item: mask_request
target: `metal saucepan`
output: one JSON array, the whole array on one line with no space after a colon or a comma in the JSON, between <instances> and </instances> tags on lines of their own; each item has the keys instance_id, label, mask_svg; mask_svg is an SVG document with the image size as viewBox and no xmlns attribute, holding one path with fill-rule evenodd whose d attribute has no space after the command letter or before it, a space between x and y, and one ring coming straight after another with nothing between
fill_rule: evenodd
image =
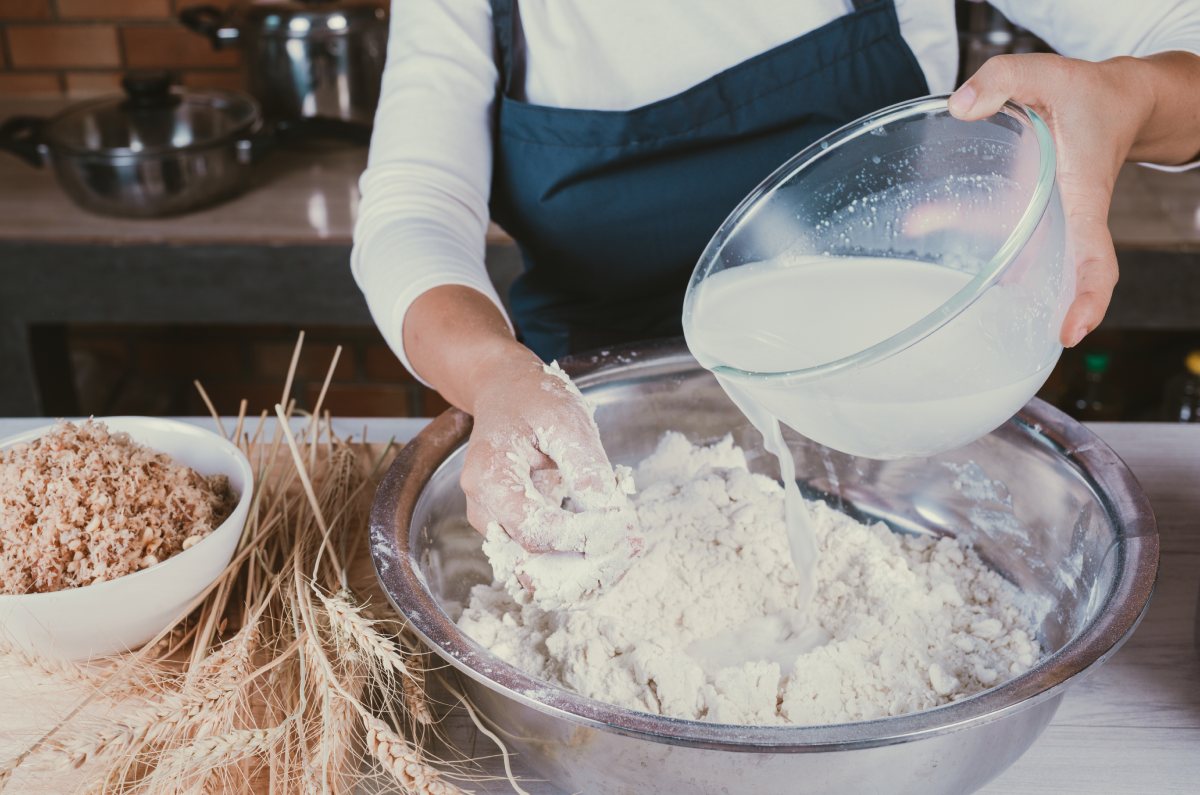
<instances>
[{"instance_id":1,"label":"metal saucepan","mask_svg":"<svg viewBox=\"0 0 1200 795\"><path fill-rule=\"evenodd\" d=\"M183 9L178 17L186 27L209 38L215 49L240 48L247 88L259 102L267 119L273 121L318 117L331 118L370 126L378 102L386 53L388 13L386 0L302 0L270 3L237 2L225 10L206 4Z\"/></svg>"},{"instance_id":2,"label":"metal saucepan","mask_svg":"<svg viewBox=\"0 0 1200 795\"><path fill-rule=\"evenodd\" d=\"M1039 636L1046 654L1033 669L984 693L936 709L895 717L841 725L747 727L671 719L608 705L535 679L503 661L459 631L452 620L475 584L492 578L478 535L467 525L459 480L471 422L458 410L446 411L401 451L377 492L370 523L370 549L379 578L392 604L438 655L461 672L468 694L512 751L536 774L572 792L639 793L875 792L959 795L981 787L1023 755L1051 720L1067 688L1107 659L1133 631L1148 605L1157 572L1159 540L1149 502L1124 463L1094 433L1037 399L1001 428L965 447L926 459L875 461L840 454L793 435L789 437L804 491L858 517L881 520L900 531L969 537L980 555L1039 604ZM615 461L631 464L650 453L665 430L680 430L694 440L713 440L729 432L748 452L753 469L778 477L776 461L762 453L761 440L710 374L699 367L680 341L575 358L563 363L596 406L602 438Z\"/></svg>"},{"instance_id":3,"label":"metal saucepan","mask_svg":"<svg viewBox=\"0 0 1200 795\"><path fill-rule=\"evenodd\" d=\"M246 186L261 132L261 118L256 103L248 96L234 91L188 90L172 86L168 73L128 74L123 82L126 93L73 105L52 118L14 117L0 125L0 147L36 166L50 166L63 190L81 207L100 214L131 217L157 217L177 214L200 208L233 196Z\"/></svg>"}]
</instances>

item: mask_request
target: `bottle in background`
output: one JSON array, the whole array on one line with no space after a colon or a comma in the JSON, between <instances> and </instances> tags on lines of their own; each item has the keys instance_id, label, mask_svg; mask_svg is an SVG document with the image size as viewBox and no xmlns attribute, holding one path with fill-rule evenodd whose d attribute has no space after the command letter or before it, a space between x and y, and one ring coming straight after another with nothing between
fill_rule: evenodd
<instances>
[{"instance_id":1,"label":"bottle in background","mask_svg":"<svg viewBox=\"0 0 1200 795\"><path fill-rule=\"evenodd\" d=\"M1068 405L1068 410L1078 419L1084 421L1114 420L1120 417L1120 407L1115 395L1109 374L1112 356L1107 352L1089 352L1084 355L1084 367L1082 379Z\"/></svg>"},{"instance_id":2,"label":"bottle in background","mask_svg":"<svg viewBox=\"0 0 1200 795\"><path fill-rule=\"evenodd\" d=\"M1167 383L1163 414L1163 419L1167 421L1187 423L1200 422L1200 348L1189 352L1184 360L1184 371L1172 377Z\"/></svg>"}]
</instances>

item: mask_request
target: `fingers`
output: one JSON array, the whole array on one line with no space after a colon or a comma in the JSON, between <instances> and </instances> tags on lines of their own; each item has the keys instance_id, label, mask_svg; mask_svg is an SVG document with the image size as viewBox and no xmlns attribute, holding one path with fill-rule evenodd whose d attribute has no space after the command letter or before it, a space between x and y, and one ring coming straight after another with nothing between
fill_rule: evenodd
<instances>
[{"instance_id":1,"label":"fingers","mask_svg":"<svg viewBox=\"0 0 1200 795\"><path fill-rule=\"evenodd\" d=\"M504 395L493 413L477 418L461 477L471 525L486 535L488 527L497 523L509 537L531 552L584 552L588 547L587 522L579 522L579 513L629 507L628 499L604 451L590 409L565 375L550 373L532 384L521 382L515 395ZM527 424L532 418L538 425Z\"/></svg>"},{"instance_id":2,"label":"fingers","mask_svg":"<svg viewBox=\"0 0 1200 795\"><path fill-rule=\"evenodd\" d=\"M1060 340L1065 347L1073 347L1100 324L1108 307L1118 279L1118 265L1113 242L1107 224L1113 182L1104 177L1108 170L1097 165L1090 169L1059 172L1059 186L1069 244L1068 249L1074 260L1075 294L1060 331Z\"/></svg>"},{"instance_id":3,"label":"fingers","mask_svg":"<svg viewBox=\"0 0 1200 795\"><path fill-rule=\"evenodd\" d=\"M1118 266L1111 236L1104 221L1094 215L1077 214L1074 218L1068 216L1068 231L1076 251L1076 294L1063 322L1060 338L1064 346L1073 347L1100 324L1109 305L1118 277Z\"/></svg>"},{"instance_id":4,"label":"fingers","mask_svg":"<svg viewBox=\"0 0 1200 795\"><path fill-rule=\"evenodd\" d=\"M467 500L467 517L470 524L480 533L486 535L489 525L496 522L511 537L530 551L547 551L554 548L550 539L532 536L525 531L535 513L545 513L544 497L532 487L530 459L535 465L546 466L550 462L529 449L527 456L510 455L508 450L501 450L486 440L472 437L459 481ZM538 521L539 527L551 527L554 521L553 517Z\"/></svg>"},{"instance_id":5,"label":"fingers","mask_svg":"<svg viewBox=\"0 0 1200 795\"><path fill-rule=\"evenodd\" d=\"M1069 61L1059 56L1038 54L999 55L990 59L949 98L948 105L951 115L963 120L977 120L997 113L1008 99L1036 106L1042 96L1057 85L1064 70L1069 69Z\"/></svg>"},{"instance_id":6,"label":"fingers","mask_svg":"<svg viewBox=\"0 0 1200 795\"><path fill-rule=\"evenodd\" d=\"M561 505L567 496L566 487L560 470L551 463L545 468L534 468L531 473L531 480L535 489L544 496L552 503Z\"/></svg>"},{"instance_id":7,"label":"fingers","mask_svg":"<svg viewBox=\"0 0 1200 795\"><path fill-rule=\"evenodd\" d=\"M591 412L577 388L559 371L552 371L544 387L560 394L554 412L547 418L547 422L536 429L536 447L552 460L561 474L567 492L586 509L596 496L609 496L615 487L615 475L599 437L599 433Z\"/></svg>"},{"instance_id":8,"label":"fingers","mask_svg":"<svg viewBox=\"0 0 1200 795\"><path fill-rule=\"evenodd\" d=\"M590 420L586 423L571 423L575 427L538 429L537 437L538 447L555 462L562 486L561 491L583 510L606 507L611 501L616 488L616 477L599 438L598 432Z\"/></svg>"},{"instance_id":9,"label":"fingers","mask_svg":"<svg viewBox=\"0 0 1200 795\"><path fill-rule=\"evenodd\" d=\"M1060 331L1060 341L1067 347L1074 346L1099 325L1109 304L1118 276L1116 256L1107 226L1107 215L1113 180L1126 151L1108 140L1092 137L1095 120L1085 115L1080 123L1077 96L1088 93L1080 85L1086 69L1096 67L1056 55L1045 54L1001 55L988 60L948 101L950 113L962 120L978 120L997 113L1009 99L1034 107L1046 118L1054 132L1058 149L1058 178L1073 258L1076 292ZM1065 141L1062 132L1070 128L1073 137Z\"/></svg>"}]
</instances>

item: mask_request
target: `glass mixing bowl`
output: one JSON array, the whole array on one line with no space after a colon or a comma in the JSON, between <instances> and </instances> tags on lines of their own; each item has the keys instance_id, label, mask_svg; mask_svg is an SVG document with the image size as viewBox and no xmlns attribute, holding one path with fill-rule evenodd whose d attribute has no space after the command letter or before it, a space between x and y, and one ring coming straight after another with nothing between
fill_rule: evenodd
<instances>
[{"instance_id":1,"label":"glass mixing bowl","mask_svg":"<svg viewBox=\"0 0 1200 795\"><path fill-rule=\"evenodd\" d=\"M998 427L1020 409L1041 387L1060 355L1059 331L1075 287L1062 209L1055 181L1055 148L1048 126L1032 111L1012 102L986 121L964 122L950 116L945 95L896 104L837 130L794 156L744 199L717 231L695 269L685 299L683 324L690 350L743 407L750 400L814 441L854 455L880 459L930 455L964 445ZM938 290L917 295L917 286L931 278Z\"/></svg>"}]
</instances>

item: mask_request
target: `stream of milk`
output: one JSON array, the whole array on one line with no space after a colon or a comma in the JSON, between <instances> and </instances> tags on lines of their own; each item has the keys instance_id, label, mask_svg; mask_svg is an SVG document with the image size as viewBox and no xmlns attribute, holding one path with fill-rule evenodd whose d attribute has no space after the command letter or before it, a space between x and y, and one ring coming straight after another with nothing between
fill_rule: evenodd
<instances>
[{"instance_id":1,"label":"stream of milk","mask_svg":"<svg viewBox=\"0 0 1200 795\"><path fill-rule=\"evenodd\" d=\"M1003 291L991 290L943 328L879 365L826 384L806 383L791 385L718 376L726 392L763 436L765 448L779 459L792 559L810 595L817 556L804 502L797 487L794 461L781 436L780 419L814 440L849 453L879 458L918 454L932 444L945 449L981 436L1013 416L1049 371L1028 374L1028 362L1002 334L1004 313L1013 311ZM717 272L698 285L688 303L684 324L689 347L703 366L725 365L762 373L785 372L829 363L885 340L930 314L970 282L970 273L920 261L889 258L791 255Z\"/></svg>"}]
</instances>

